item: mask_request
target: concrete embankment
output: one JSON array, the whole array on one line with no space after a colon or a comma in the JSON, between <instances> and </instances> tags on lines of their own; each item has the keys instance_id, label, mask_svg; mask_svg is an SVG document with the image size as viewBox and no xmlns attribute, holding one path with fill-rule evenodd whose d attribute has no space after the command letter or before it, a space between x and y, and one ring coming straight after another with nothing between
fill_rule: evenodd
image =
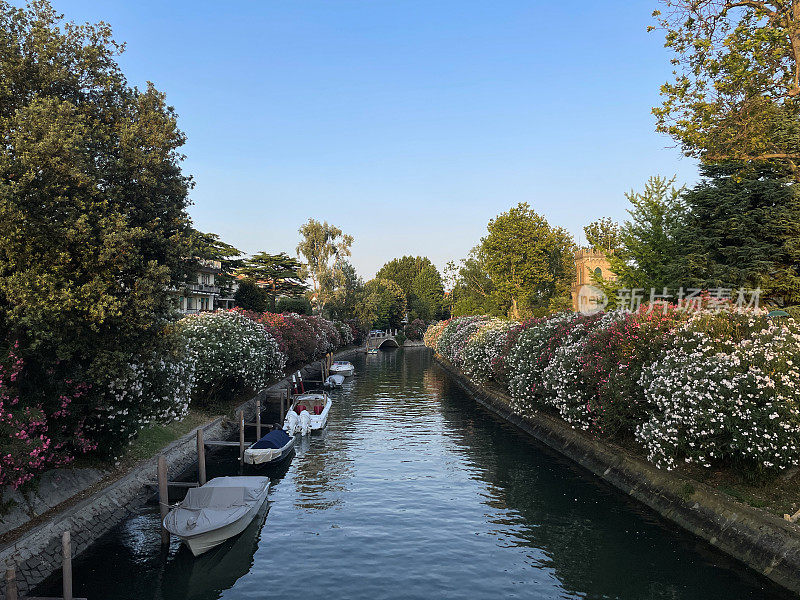
<instances>
[{"instance_id":1,"label":"concrete embankment","mask_svg":"<svg viewBox=\"0 0 800 600\"><path fill-rule=\"evenodd\" d=\"M11 567L16 568L19 592L23 596L52 573L61 568L61 537L64 531L71 531L74 557L78 555L96 540L138 510L153 498L153 489L147 484L155 479L158 456L144 461L115 481L75 503L70 502L73 495L61 488L61 495L70 506L60 511L57 505L44 521L26 530L0 547L0 566L4 570ZM158 454L166 457L170 479L175 478L197 462L196 429L161 450ZM275 409L279 405L282 392L290 385L291 375L272 385L238 407L234 412L244 411L246 421L251 422L255 419L256 403L259 399L263 407ZM237 427L222 416L201 426L205 440L227 440L237 435ZM321 363L317 362L300 369L304 379L319 379ZM342 350L335 355L335 359L344 359L364 350L357 348ZM75 485L74 494L80 494L86 487ZM0 584L0 600L5 600L5 592Z\"/></svg>"},{"instance_id":2,"label":"concrete embankment","mask_svg":"<svg viewBox=\"0 0 800 600\"><path fill-rule=\"evenodd\" d=\"M800 526L763 511L739 503L727 496L701 483L658 468L620 447L593 439L573 429L563 421L545 414L523 417L511 411L509 397L500 391L484 387L470 380L448 362L437 355L438 364L478 402L494 413L652 509L663 517L696 535L740 562L796 594L800 594Z\"/></svg>"}]
</instances>

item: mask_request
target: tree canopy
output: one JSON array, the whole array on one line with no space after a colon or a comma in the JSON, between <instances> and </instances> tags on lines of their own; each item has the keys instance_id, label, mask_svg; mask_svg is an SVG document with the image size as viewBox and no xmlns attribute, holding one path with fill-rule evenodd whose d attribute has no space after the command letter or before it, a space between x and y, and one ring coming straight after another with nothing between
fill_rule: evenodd
<instances>
[{"instance_id":1,"label":"tree canopy","mask_svg":"<svg viewBox=\"0 0 800 600\"><path fill-rule=\"evenodd\" d=\"M642 192L631 191L625 195L632 206L628 211L630 219L621 226L620 243L616 251L608 256L611 269L617 277L616 285L621 288L649 290L653 287L660 292L664 287L673 288L676 284L669 267L681 250L675 238L685 215L685 207L680 199L683 189L675 187L674 180L661 177L650 177Z\"/></svg>"},{"instance_id":2,"label":"tree canopy","mask_svg":"<svg viewBox=\"0 0 800 600\"><path fill-rule=\"evenodd\" d=\"M753 161L779 161L799 178L797 163L800 157L800 4L795 0L663 0L664 10L653 13L666 35L665 46L674 51L674 79L662 85L663 104L653 109L659 131L671 135L680 143L686 155L699 158L706 162L737 161L740 166Z\"/></svg>"},{"instance_id":3,"label":"tree canopy","mask_svg":"<svg viewBox=\"0 0 800 600\"><path fill-rule=\"evenodd\" d=\"M583 228L588 244L594 249L605 252L609 252L615 250L619 245L621 241L621 231L618 223L607 217L604 217L587 225Z\"/></svg>"},{"instance_id":4,"label":"tree canopy","mask_svg":"<svg viewBox=\"0 0 800 600\"><path fill-rule=\"evenodd\" d=\"M317 312L321 313L325 305L331 298L335 284L336 267L342 262L338 262L351 255L350 248L354 241L352 236L344 233L338 227L310 218L299 230L301 240L297 247L297 253L305 258L306 262L300 274L305 279L310 277L312 284L312 302L316 306Z\"/></svg>"},{"instance_id":5,"label":"tree canopy","mask_svg":"<svg viewBox=\"0 0 800 600\"><path fill-rule=\"evenodd\" d=\"M514 316L519 316L547 306L561 298L568 298L575 271L573 257L574 243L571 237L563 228L551 226L526 203L521 203L515 207L491 220L487 226L488 234L481 242L480 253L500 304Z\"/></svg>"},{"instance_id":6,"label":"tree canopy","mask_svg":"<svg viewBox=\"0 0 800 600\"><path fill-rule=\"evenodd\" d=\"M297 259L289 256L285 253L271 254L262 251L244 260L236 272L254 281L266 291L268 302L268 310L274 310L279 296L296 297L301 295L306 291L307 286L301 274L303 266Z\"/></svg>"},{"instance_id":7,"label":"tree canopy","mask_svg":"<svg viewBox=\"0 0 800 600\"><path fill-rule=\"evenodd\" d=\"M406 312L406 299L402 288L392 280L374 278L365 285L363 298L356 310L358 319L363 325L376 328L398 328Z\"/></svg>"},{"instance_id":8,"label":"tree canopy","mask_svg":"<svg viewBox=\"0 0 800 600\"><path fill-rule=\"evenodd\" d=\"M761 288L763 297L781 305L800 304L800 200L794 180L778 176L767 165L749 172L750 176L742 177L739 165L720 166L708 165L702 171L704 179L683 196L686 207L686 216L676 235L677 250L671 265L672 279L687 286L706 288Z\"/></svg>"},{"instance_id":9,"label":"tree canopy","mask_svg":"<svg viewBox=\"0 0 800 600\"><path fill-rule=\"evenodd\" d=\"M108 385L142 354L158 348L174 306L168 292L183 280L191 232L187 209L191 180L180 171L184 140L175 112L151 83L144 90L129 86L115 59L122 49L106 24L80 25L65 22L46 1L36 1L21 9L0 2L0 129L4 137L0 149L0 321L8 336L20 341L28 365L58 364L60 370L71 369L70 378L92 384L79 416L95 431L106 430L106 416L117 401L107 393ZM107 438L103 447L109 451L127 440ZM122 417L137 422L135 413Z\"/></svg>"},{"instance_id":10,"label":"tree canopy","mask_svg":"<svg viewBox=\"0 0 800 600\"><path fill-rule=\"evenodd\" d=\"M387 262L376 274L376 278L392 280L402 289L406 297L406 302L412 319L420 318L427 322L440 316L444 294L444 290L441 276L438 270L428 257L415 256L404 256Z\"/></svg>"}]
</instances>

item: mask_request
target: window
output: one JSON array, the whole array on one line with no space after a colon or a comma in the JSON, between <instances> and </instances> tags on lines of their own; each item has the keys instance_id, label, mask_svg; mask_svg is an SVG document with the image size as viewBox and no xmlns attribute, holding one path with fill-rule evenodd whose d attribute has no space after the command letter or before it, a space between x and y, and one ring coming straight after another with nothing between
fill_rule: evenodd
<instances>
[{"instance_id":1,"label":"window","mask_svg":"<svg viewBox=\"0 0 800 600\"><path fill-rule=\"evenodd\" d=\"M594 275L598 278L602 278L602 272L601 268L597 267L594 271Z\"/></svg>"}]
</instances>

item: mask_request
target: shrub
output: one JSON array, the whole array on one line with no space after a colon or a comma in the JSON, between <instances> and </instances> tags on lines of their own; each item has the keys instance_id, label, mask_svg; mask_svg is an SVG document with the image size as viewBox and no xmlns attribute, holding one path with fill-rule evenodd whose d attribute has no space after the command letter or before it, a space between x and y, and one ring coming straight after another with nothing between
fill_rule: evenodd
<instances>
[{"instance_id":1,"label":"shrub","mask_svg":"<svg viewBox=\"0 0 800 600\"><path fill-rule=\"evenodd\" d=\"M429 326L424 335L423 338L425 345L435 351L437 351L438 341L445 328L449 323L451 319L448 319Z\"/></svg>"},{"instance_id":2,"label":"shrub","mask_svg":"<svg viewBox=\"0 0 800 600\"><path fill-rule=\"evenodd\" d=\"M275 310L276 313L295 313L303 315L312 315L312 306L308 299L303 297L297 298L291 298L286 297L277 299Z\"/></svg>"},{"instance_id":3,"label":"shrub","mask_svg":"<svg viewBox=\"0 0 800 600\"><path fill-rule=\"evenodd\" d=\"M141 429L156 423L164 424L181 419L187 414L195 383L196 357L190 348L190 342L184 334L183 328L176 324L171 324L165 331L161 345L140 356L132 358L124 364L124 368L120 374L108 383L104 396L105 402L97 408L96 417L88 421L86 427L94 439L104 439L115 436L123 441L131 441Z\"/></svg>"},{"instance_id":4,"label":"shrub","mask_svg":"<svg viewBox=\"0 0 800 600\"><path fill-rule=\"evenodd\" d=\"M604 316L596 328L583 339L581 375L587 388L591 393L587 401L587 410L591 413L593 429L601 434L610 436L633 435L637 425L646 418L651 407L647 402L639 381L643 368L662 355L668 334L686 317L686 313L670 309L665 312L661 310L648 311L644 309L637 312L615 311Z\"/></svg>"},{"instance_id":5,"label":"shrub","mask_svg":"<svg viewBox=\"0 0 800 600\"><path fill-rule=\"evenodd\" d=\"M424 322L420 319L414 319L412 322L407 324L404 329L405 336L410 340L414 341L422 339L425 332L425 326Z\"/></svg>"},{"instance_id":6,"label":"shrub","mask_svg":"<svg viewBox=\"0 0 800 600\"><path fill-rule=\"evenodd\" d=\"M672 468L681 460L706 466L730 463L752 472L787 469L800 459L800 408L798 404L797 383L800 376L800 326L792 318L773 321L762 316L729 312L711 314L704 312L694 315L677 329L664 355L644 368L640 381L647 399L654 407L650 417L637 428L636 435L647 451L649 459L661 467Z\"/></svg>"},{"instance_id":7,"label":"shrub","mask_svg":"<svg viewBox=\"0 0 800 600\"><path fill-rule=\"evenodd\" d=\"M541 400L545 405L555 408L563 419L574 427L587 430L592 424L595 416L590 407L590 400L594 393L583 376L582 365L585 338L596 328L602 316L601 314L589 315L575 314L556 330L545 355L550 359L544 366L541 377Z\"/></svg>"},{"instance_id":8,"label":"shrub","mask_svg":"<svg viewBox=\"0 0 800 600\"><path fill-rule=\"evenodd\" d=\"M342 321L333 321L333 324L339 333L340 336L341 346L345 346L349 345L353 343L355 337L353 329L350 325Z\"/></svg>"},{"instance_id":9,"label":"shrub","mask_svg":"<svg viewBox=\"0 0 800 600\"><path fill-rule=\"evenodd\" d=\"M223 389L241 389L247 387L257 390L261 389L272 379L281 376L286 364L286 356L281 352L275 339L258 323L235 311L219 311L187 316L179 323L195 362L196 382L192 398L201 404L216 400Z\"/></svg>"},{"instance_id":10,"label":"shrub","mask_svg":"<svg viewBox=\"0 0 800 600\"><path fill-rule=\"evenodd\" d=\"M97 445L90 441L85 431L83 418L72 415L72 405L86 396L88 388L86 384L55 377L55 369L48 369L46 373L37 374L38 386L23 401L19 383L25 379L26 363L19 353L19 343L15 342L8 351L6 359L0 366L0 434L3 440L3 451L0 455L0 486L9 486L16 489L44 470L72 463L76 456L94 449Z\"/></svg>"},{"instance_id":11,"label":"shrub","mask_svg":"<svg viewBox=\"0 0 800 600\"><path fill-rule=\"evenodd\" d=\"M492 319L485 322L481 328L471 339L463 352L463 371L469 375L480 379L490 379L493 375L493 368L500 356L501 349L504 347L506 338L509 332L517 326L518 322L499 319Z\"/></svg>"},{"instance_id":12,"label":"shrub","mask_svg":"<svg viewBox=\"0 0 800 600\"><path fill-rule=\"evenodd\" d=\"M436 344L436 351L458 368L462 368L463 364L463 353L471 337L478 332L481 328L490 318L485 316L468 316L451 319L442 332Z\"/></svg>"},{"instance_id":13,"label":"shrub","mask_svg":"<svg viewBox=\"0 0 800 600\"><path fill-rule=\"evenodd\" d=\"M541 405L545 391L543 377L544 369L552 359L556 350L568 335L572 321L577 317L570 313L560 313L551 317L542 319L532 326L519 332L516 341L507 359L509 376L509 389L512 399L512 408L522 414L530 414L536 407Z\"/></svg>"}]
</instances>

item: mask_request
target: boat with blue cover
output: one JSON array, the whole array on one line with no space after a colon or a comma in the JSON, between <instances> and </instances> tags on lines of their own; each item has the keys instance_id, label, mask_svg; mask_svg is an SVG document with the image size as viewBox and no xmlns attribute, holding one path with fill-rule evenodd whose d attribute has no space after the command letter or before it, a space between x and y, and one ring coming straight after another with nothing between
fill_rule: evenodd
<instances>
[{"instance_id":1,"label":"boat with blue cover","mask_svg":"<svg viewBox=\"0 0 800 600\"><path fill-rule=\"evenodd\" d=\"M283 460L290 454L293 449L295 441L294 435L290 435L282 429L276 428L268 433L259 440L246 449L244 455L244 463L254 465L261 465L278 463Z\"/></svg>"}]
</instances>

